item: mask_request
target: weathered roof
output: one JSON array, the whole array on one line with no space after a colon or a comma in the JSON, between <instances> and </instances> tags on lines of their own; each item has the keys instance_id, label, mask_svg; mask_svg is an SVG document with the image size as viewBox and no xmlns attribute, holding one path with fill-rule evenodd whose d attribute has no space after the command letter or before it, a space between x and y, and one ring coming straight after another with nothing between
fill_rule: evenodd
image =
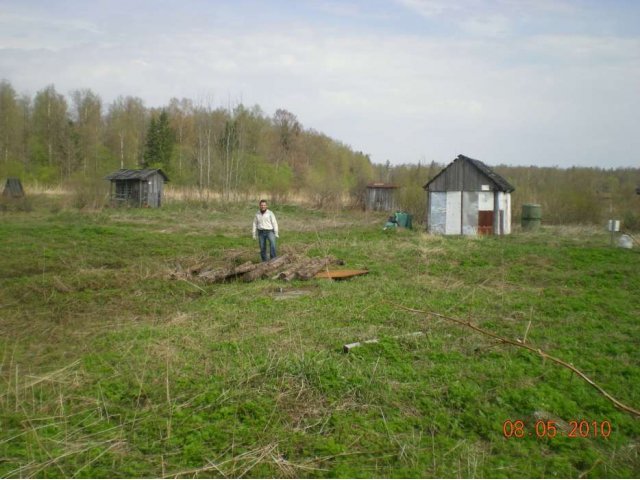
<instances>
[{"instance_id":1,"label":"weathered roof","mask_svg":"<svg viewBox=\"0 0 640 480\"><path fill-rule=\"evenodd\" d=\"M156 173L160 174L164 179L164 181L169 181L167 175L160 169L151 169L146 169L137 170L127 169L121 169L105 177L105 179L110 180L147 180L151 176Z\"/></svg>"},{"instance_id":2,"label":"weathered roof","mask_svg":"<svg viewBox=\"0 0 640 480\"><path fill-rule=\"evenodd\" d=\"M375 188L390 189L394 189L399 188L397 185L388 183L378 182L372 182L367 184L367 188Z\"/></svg>"},{"instance_id":3,"label":"weathered roof","mask_svg":"<svg viewBox=\"0 0 640 480\"><path fill-rule=\"evenodd\" d=\"M506 179L494 171L480 160L474 159L460 155L459 157L467 160L473 164L490 178L499 186L502 191L509 192L516 190Z\"/></svg>"},{"instance_id":4,"label":"weathered roof","mask_svg":"<svg viewBox=\"0 0 640 480\"><path fill-rule=\"evenodd\" d=\"M503 177L494 171L480 160L474 159L460 154L457 158L422 187L426 190L429 185L445 171L456 161L463 161L468 162L493 181L500 191L511 192L516 189Z\"/></svg>"}]
</instances>

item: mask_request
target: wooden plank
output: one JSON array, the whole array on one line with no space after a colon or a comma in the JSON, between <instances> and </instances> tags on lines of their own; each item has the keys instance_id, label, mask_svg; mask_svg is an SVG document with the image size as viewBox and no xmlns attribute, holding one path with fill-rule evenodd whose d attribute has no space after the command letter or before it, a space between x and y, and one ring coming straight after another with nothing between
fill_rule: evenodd
<instances>
[{"instance_id":1,"label":"wooden plank","mask_svg":"<svg viewBox=\"0 0 640 480\"><path fill-rule=\"evenodd\" d=\"M316 278L341 279L348 278L355 276L364 275L370 272L367 270L334 270L332 271L328 271L320 272L315 275L315 279Z\"/></svg>"}]
</instances>

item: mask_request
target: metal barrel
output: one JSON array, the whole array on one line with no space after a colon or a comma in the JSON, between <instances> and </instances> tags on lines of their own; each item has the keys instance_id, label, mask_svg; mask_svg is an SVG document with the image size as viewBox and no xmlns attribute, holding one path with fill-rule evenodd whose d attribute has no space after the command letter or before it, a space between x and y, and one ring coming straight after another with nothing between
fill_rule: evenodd
<instances>
[{"instance_id":1,"label":"metal barrel","mask_svg":"<svg viewBox=\"0 0 640 480\"><path fill-rule=\"evenodd\" d=\"M521 225L524 230L534 230L540 227L541 223L542 214L541 209L541 205L537 204L523 204L522 206Z\"/></svg>"}]
</instances>

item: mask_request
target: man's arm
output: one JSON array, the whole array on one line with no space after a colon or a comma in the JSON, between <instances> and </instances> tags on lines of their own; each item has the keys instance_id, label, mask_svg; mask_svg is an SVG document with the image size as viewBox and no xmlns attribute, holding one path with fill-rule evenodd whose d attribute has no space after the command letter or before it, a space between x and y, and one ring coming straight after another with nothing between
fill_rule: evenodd
<instances>
[{"instance_id":1,"label":"man's arm","mask_svg":"<svg viewBox=\"0 0 640 480\"><path fill-rule=\"evenodd\" d=\"M257 219L255 216L253 221L252 228L252 236L254 240L257 239Z\"/></svg>"},{"instance_id":2,"label":"man's arm","mask_svg":"<svg viewBox=\"0 0 640 480\"><path fill-rule=\"evenodd\" d=\"M275 237L278 238L279 236L278 224L276 218L274 214L272 212L271 217L272 223L274 231Z\"/></svg>"}]
</instances>

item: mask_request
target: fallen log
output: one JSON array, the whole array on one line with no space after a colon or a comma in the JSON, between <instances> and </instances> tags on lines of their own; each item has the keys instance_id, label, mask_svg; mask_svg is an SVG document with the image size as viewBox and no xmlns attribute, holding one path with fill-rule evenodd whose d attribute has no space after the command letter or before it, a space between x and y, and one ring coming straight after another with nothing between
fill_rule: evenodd
<instances>
[{"instance_id":1,"label":"fallen log","mask_svg":"<svg viewBox=\"0 0 640 480\"><path fill-rule=\"evenodd\" d=\"M301 258L296 255L285 254L267 262L256 263L248 262L235 266L215 267L201 263L185 268L178 264L174 271L170 273L170 278L187 280L194 279L207 283L216 283L241 277L244 282L250 282L262 278L269 278L290 281L294 279L308 280L331 264L345 264L341 261L332 256L316 258Z\"/></svg>"},{"instance_id":2,"label":"fallen log","mask_svg":"<svg viewBox=\"0 0 640 480\"><path fill-rule=\"evenodd\" d=\"M299 264L298 264L283 271L276 274L276 275L271 278L274 280L283 280L288 282L294 279L295 277L296 269L299 268Z\"/></svg>"},{"instance_id":3,"label":"fallen log","mask_svg":"<svg viewBox=\"0 0 640 480\"><path fill-rule=\"evenodd\" d=\"M201 272L197 277L209 283L214 283L226 280L232 277L236 277L251 271L259 266L259 264L255 264L251 262L246 262L238 266L226 268L222 268Z\"/></svg>"},{"instance_id":4,"label":"fallen log","mask_svg":"<svg viewBox=\"0 0 640 480\"><path fill-rule=\"evenodd\" d=\"M307 280L314 277L317 273L324 269L329 265L340 264L345 263L341 261L332 256L326 256L328 257L321 258L314 262L308 265L303 267L296 271L296 278L303 280Z\"/></svg>"},{"instance_id":5,"label":"fallen log","mask_svg":"<svg viewBox=\"0 0 640 480\"><path fill-rule=\"evenodd\" d=\"M306 259L291 266L285 270L279 273L273 278L283 280L287 282L296 279L307 280L315 276L319 272L331 264L343 264L343 262L332 256L326 256L328 257Z\"/></svg>"},{"instance_id":6,"label":"fallen log","mask_svg":"<svg viewBox=\"0 0 640 480\"><path fill-rule=\"evenodd\" d=\"M268 261L257 264L256 263L256 267L242 276L242 280L245 282L250 282L256 280L256 279L265 277L271 274L291 261L290 257L286 254Z\"/></svg>"},{"instance_id":7,"label":"fallen log","mask_svg":"<svg viewBox=\"0 0 640 480\"><path fill-rule=\"evenodd\" d=\"M305 258L293 264L273 277L274 281L276 279L287 281L290 281L296 278L296 274L298 270L312 263L315 259Z\"/></svg>"}]
</instances>

